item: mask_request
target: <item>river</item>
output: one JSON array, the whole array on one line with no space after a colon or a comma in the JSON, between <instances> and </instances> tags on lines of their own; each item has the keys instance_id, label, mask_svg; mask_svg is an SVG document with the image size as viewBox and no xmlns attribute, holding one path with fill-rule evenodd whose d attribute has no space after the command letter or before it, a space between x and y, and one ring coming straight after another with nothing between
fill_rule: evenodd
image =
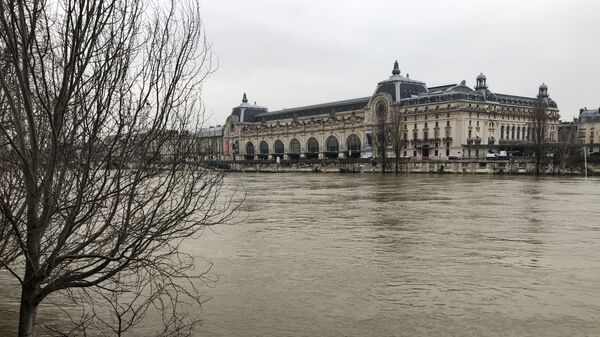
<instances>
[{"instance_id":1,"label":"river","mask_svg":"<svg viewBox=\"0 0 600 337\"><path fill-rule=\"evenodd\" d=\"M203 325L195 331L198 336L567 336L599 336L600 329L600 179L514 176L462 175L296 174L231 174L226 180L227 188L244 187L247 196L236 225L213 227L190 245L200 266L213 262L211 274L218 282L204 290L210 300L203 304ZM0 308L8 306L0 299ZM5 308L0 315L8 315Z\"/></svg>"}]
</instances>

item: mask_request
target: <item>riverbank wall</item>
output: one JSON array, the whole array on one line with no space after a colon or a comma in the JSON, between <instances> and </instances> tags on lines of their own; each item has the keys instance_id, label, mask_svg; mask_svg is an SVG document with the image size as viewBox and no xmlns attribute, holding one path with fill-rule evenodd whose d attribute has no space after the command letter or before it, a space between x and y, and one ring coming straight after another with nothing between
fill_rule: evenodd
<instances>
[{"instance_id":1,"label":"riverbank wall","mask_svg":"<svg viewBox=\"0 0 600 337\"><path fill-rule=\"evenodd\" d=\"M466 159L452 160L403 160L398 162L398 171L403 173L474 174L535 174L536 168L536 162L531 157L505 160ZM214 166L237 172L263 172L267 173L288 172L324 172L337 173L341 172L356 173L378 173L382 171L382 165L380 161L368 159L340 160L288 161L277 162L253 161L234 161L222 162ZM575 164L567 165L558 165L550 160L544 160L541 166L541 173L545 175L583 175L583 168ZM396 172L396 162L392 159L386 162L386 172ZM600 174L600 165L588 167L588 174Z\"/></svg>"}]
</instances>

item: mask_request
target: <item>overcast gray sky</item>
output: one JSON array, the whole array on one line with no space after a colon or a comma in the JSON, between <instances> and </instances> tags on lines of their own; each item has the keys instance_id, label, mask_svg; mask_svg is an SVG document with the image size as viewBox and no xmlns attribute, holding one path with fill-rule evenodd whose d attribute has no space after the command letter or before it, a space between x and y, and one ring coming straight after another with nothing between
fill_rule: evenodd
<instances>
[{"instance_id":1,"label":"overcast gray sky","mask_svg":"<svg viewBox=\"0 0 600 337\"><path fill-rule=\"evenodd\" d=\"M219 64L218 71L207 80L203 96L211 124L222 124L235 106L240 103L243 91L247 93L249 100L272 110L368 96L372 94L377 83L390 75L394 60L398 60L403 75L426 82L428 86L457 83L464 79L471 88L481 71L487 76L489 89L495 92L535 97L539 85L543 82L549 86L549 94L557 101L563 120L572 120L581 107L600 107L600 0L505 0L501 1L465 0L415 0L411 1L373 0L368 1L216 0L203 0L201 4L205 26Z\"/></svg>"}]
</instances>

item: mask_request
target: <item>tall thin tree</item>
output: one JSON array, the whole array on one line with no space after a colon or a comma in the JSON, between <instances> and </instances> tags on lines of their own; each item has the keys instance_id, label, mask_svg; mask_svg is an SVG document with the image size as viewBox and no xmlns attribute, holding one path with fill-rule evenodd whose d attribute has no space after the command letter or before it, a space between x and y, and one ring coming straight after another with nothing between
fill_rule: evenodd
<instances>
[{"instance_id":1,"label":"tall thin tree","mask_svg":"<svg viewBox=\"0 0 600 337\"><path fill-rule=\"evenodd\" d=\"M222 200L222 174L185 163L192 148L189 133L200 125L202 83L214 69L197 2L172 2L154 8L139 0L62 0L50 2L43 0L1 0L0 5L0 168L0 268L7 270L21 285L21 294L18 336L36 336L38 306L51 294L93 290L121 293L152 290L161 296L146 297L144 303L166 303L162 295L175 299L181 291L198 300L193 287L182 287L182 281L194 283L193 262L180 248L182 241L197 234L203 227L229 220L232 214L232 204Z\"/></svg>"},{"instance_id":2,"label":"tall thin tree","mask_svg":"<svg viewBox=\"0 0 600 337\"><path fill-rule=\"evenodd\" d=\"M382 173L386 173L387 157L387 151L389 135L388 124L388 113L389 107L384 101L380 101L376 104L375 111L376 139L378 149L378 153L381 163L381 169Z\"/></svg>"}]
</instances>

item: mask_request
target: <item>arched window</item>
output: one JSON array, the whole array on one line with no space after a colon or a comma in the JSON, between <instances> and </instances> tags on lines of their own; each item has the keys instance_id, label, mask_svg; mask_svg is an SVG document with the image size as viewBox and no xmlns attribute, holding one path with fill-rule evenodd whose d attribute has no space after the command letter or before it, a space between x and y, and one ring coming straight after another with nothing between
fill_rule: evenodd
<instances>
[{"instance_id":1,"label":"arched window","mask_svg":"<svg viewBox=\"0 0 600 337\"><path fill-rule=\"evenodd\" d=\"M284 153L284 145L282 141L280 140L276 140L274 144L274 150L275 154L283 155Z\"/></svg>"},{"instance_id":2,"label":"arched window","mask_svg":"<svg viewBox=\"0 0 600 337\"><path fill-rule=\"evenodd\" d=\"M521 134L521 129L519 126L517 129L517 134L516 139L519 140L520 140L521 136L520 138Z\"/></svg>"},{"instance_id":3,"label":"arched window","mask_svg":"<svg viewBox=\"0 0 600 337\"><path fill-rule=\"evenodd\" d=\"M504 126L501 126L501 134L500 139L504 139L505 137L505 130Z\"/></svg>"},{"instance_id":4,"label":"arched window","mask_svg":"<svg viewBox=\"0 0 600 337\"><path fill-rule=\"evenodd\" d=\"M326 152L327 158L336 158L338 157L339 149L339 144L337 138L334 136L330 136L326 141Z\"/></svg>"},{"instance_id":5,"label":"arched window","mask_svg":"<svg viewBox=\"0 0 600 337\"><path fill-rule=\"evenodd\" d=\"M330 136L327 140L326 142L327 152L339 152L339 144L337 138L333 136Z\"/></svg>"},{"instance_id":6,"label":"arched window","mask_svg":"<svg viewBox=\"0 0 600 337\"><path fill-rule=\"evenodd\" d=\"M514 140L515 138L515 126L512 126L511 139Z\"/></svg>"},{"instance_id":7,"label":"arched window","mask_svg":"<svg viewBox=\"0 0 600 337\"><path fill-rule=\"evenodd\" d=\"M300 142L295 138L290 141L290 150L289 150L291 154L300 154Z\"/></svg>"},{"instance_id":8,"label":"arched window","mask_svg":"<svg viewBox=\"0 0 600 337\"><path fill-rule=\"evenodd\" d=\"M361 145L359 137L355 134L351 134L347 139L348 158L349 157L360 158Z\"/></svg>"},{"instance_id":9,"label":"arched window","mask_svg":"<svg viewBox=\"0 0 600 337\"><path fill-rule=\"evenodd\" d=\"M268 146L267 142L263 141L261 141L259 145L260 156L262 160L268 159L268 152L269 154Z\"/></svg>"},{"instance_id":10,"label":"arched window","mask_svg":"<svg viewBox=\"0 0 600 337\"><path fill-rule=\"evenodd\" d=\"M307 145L308 153L318 153L319 151L319 145L317 140L313 137L312 137L308 140Z\"/></svg>"},{"instance_id":11,"label":"arched window","mask_svg":"<svg viewBox=\"0 0 600 337\"><path fill-rule=\"evenodd\" d=\"M316 159L318 158L319 148L319 144L317 140L313 137L311 137L307 142L307 152L304 156L308 159Z\"/></svg>"},{"instance_id":12,"label":"arched window","mask_svg":"<svg viewBox=\"0 0 600 337\"><path fill-rule=\"evenodd\" d=\"M254 145L250 142L249 141L246 145L246 159L248 160L250 160L254 159Z\"/></svg>"},{"instance_id":13,"label":"arched window","mask_svg":"<svg viewBox=\"0 0 600 337\"><path fill-rule=\"evenodd\" d=\"M296 160L300 158L300 142L295 138L290 141L289 150L289 158L293 160Z\"/></svg>"}]
</instances>

